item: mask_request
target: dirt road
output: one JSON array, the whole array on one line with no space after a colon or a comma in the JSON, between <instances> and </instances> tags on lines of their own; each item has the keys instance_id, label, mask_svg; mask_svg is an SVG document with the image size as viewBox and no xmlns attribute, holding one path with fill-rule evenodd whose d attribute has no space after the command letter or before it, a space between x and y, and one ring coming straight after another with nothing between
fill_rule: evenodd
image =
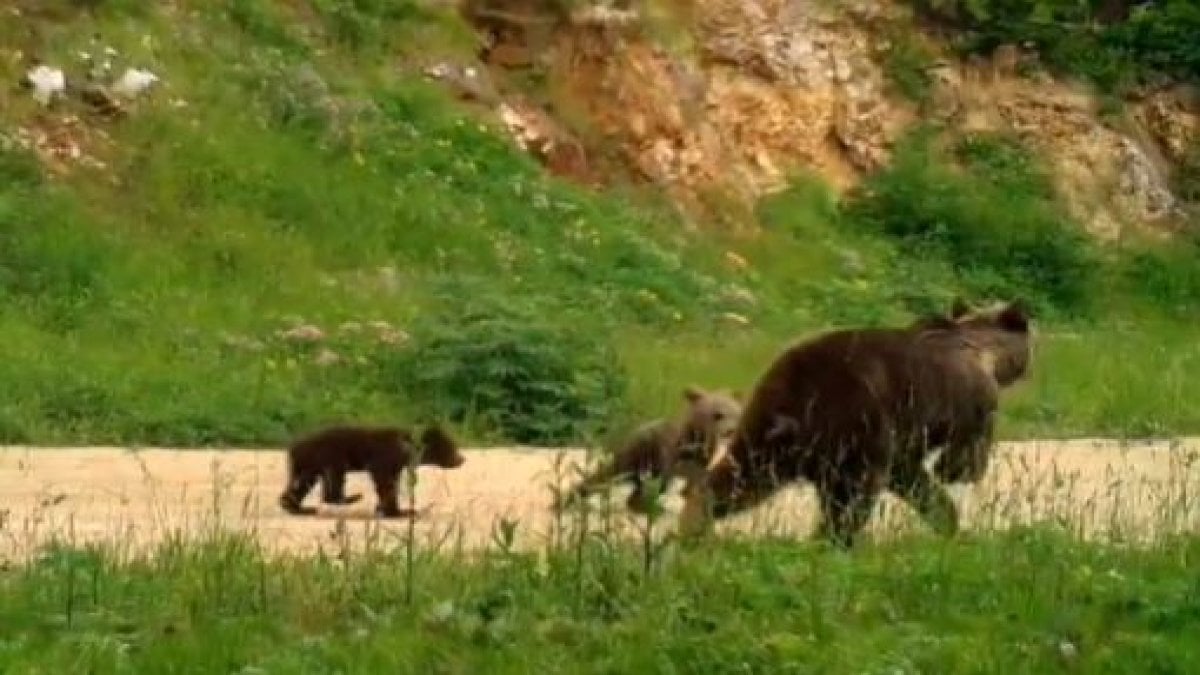
<instances>
[{"instance_id":1,"label":"dirt road","mask_svg":"<svg viewBox=\"0 0 1200 675\"><path fill-rule=\"evenodd\" d=\"M70 449L0 448L0 558L19 560L50 539L113 542L135 547L153 544L170 535L198 536L212 525L255 532L267 550L303 552L407 536L407 520L376 521L369 516L375 499L366 475L350 475L347 491L365 493L363 501L350 507L324 508L318 517L286 516L275 502L285 479L281 451L88 448ZM1002 444L985 483L970 489L954 488L968 527L988 528L1051 518L1090 535L1146 536L1169 531L1194 530L1200 522L1200 439L1159 443L1088 440ZM552 522L550 503L556 451L540 449L486 449L467 452L468 462L458 470L421 469L415 494L418 507L427 510L414 526L420 544L439 541L473 547L487 542L499 518L518 520L518 545L535 545L548 536ZM815 522L815 501L810 487L788 489L759 510L723 523L719 529L738 528L805 536ZM888 536L920 526L910 511L890 497L884 499L870 529L877 536ZM581 451L564 451L564 481L571 480L570 463L584 461ZM672 528L681 501L677 495L668 500L669 513L663 527ZM613 506L621 507L623 492L612 497ZM316 489L306 503L317 505ZM618 507L618 521L629 521Z\"/></svg>"}]
</instances>

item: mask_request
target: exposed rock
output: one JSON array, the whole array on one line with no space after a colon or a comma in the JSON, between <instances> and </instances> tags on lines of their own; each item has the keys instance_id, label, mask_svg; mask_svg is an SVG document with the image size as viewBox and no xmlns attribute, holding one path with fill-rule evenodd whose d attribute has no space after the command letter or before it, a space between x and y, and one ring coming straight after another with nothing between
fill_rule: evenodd
<instances>
[{"instance_id":1,"label":"exposed rock","mask_svg":"<svg viewBox=\"0 0 1200 675\"><path fill-rule=\"evenodd\" d=\"M1028 90L1006 90L1005 100L994 105L1005 124L1041 151L1053 168L1053 178L1070 211L1095 234L1104 238L1115 238L1125 223L1152 224L1175 213L1176 201L1169 189L1166 178L1146 152L1135 140L1101 124L1093 113L1093 102L1086 96L1055 91L1046 86L1031 83Z\"/></svg>"},{"instance_id":2,"label":"exposed rock","mask_svg":"<svg viewBox=\"0 0 1200 675\"><path fill-rule=\"evenodd\" d=\"M870 100L856 101L842 101L839 106L834 127L834 132L840 144L847 152L850 162L858 169L865 172L874 171L886 165L889 154L887 148L891 141L887 138L886 121L886 107L879 102Z\"/></svg>"},{"instance_id":3,"label":"exposed rock","mask_svg":"<svg viewBox=\"0 0 1200 675\"><path fill-rule=\"evenodd\" d=\"M285 330L280 330L276 332L277 337L290 342L305 343L313 343L322 341L325 337L324 332L317 326L310 324L301 324Z\"/></svg>"},{"instance_id":4,"label":"exposed rock","mask_svg":"<svg viewBox=\"0 0 1200 675\"><path fill-rule=\"evenodd\" d=\"M21 84L32 91L33 98L42 105L48 105L54 100L61 97L66 89L66 80L64 72L58 68L39 63L29 69L21 79Z\"/></svg>"},{"instance_id":5,"label":"exposed rock","mask_svg":"<svg viewBox=\"0 0 1200 675\"><path fill-rule=\"evenodd\" d=\"M424 69L424 75L447 83L461 99L476 101L490 105L495 105L499 103L501 98L487 72L479 68L454 64L446 62L439 62Z\"/></svg>"},{"instance_id":6,"label":"exposed rock","mask_svg":"<svg viewBox=\"0 0 1200 675\"><path fill-rule=\"evenodd\" d=\"M133 99L143 94L157 84L161 80L157 75L145 69L129 68L123 73L121 77L114 81L110 88L115 95L129 99Z\"/></svg>"},{"instance_id":7,"label":"exposed rock","mask_svg":"<svg viewBox=\"0 0 1200 675\"><path fill-rule=\"evenodd\" d=\"M1182 88L1177 90L1158 92L1150 95L1138 109L1136 115L1172 161L1183 161L1200 140L1200 95Z\"/></svg>"},{"instance_id":8,"label":"exposed rock","mask_svg":"<svg viewBox=\"0 0 1200 675\"><path fill-rule=\"evenodd\" d=\"M126 113L125 109L119 100L110 92L108 88L98 83L88 83L81 87L78 93L79 99L87 105L96 114L106 117L120 117Z\"/></svg>"},{"instance_id":9,"label":"exposed rock","mask_svg":"<svg viewBox=\"0 0 1200 675\"><path fill-rule=\"evenodd\" d=\"M1120 176L1118 198L1128 214L1142 221L1157 221L1174 214L1177 206L1176 200L1168 188L1164 177L1160 175L1146 153L1130 139L1122 137L1115 140L1118 149L1116 154Z\"/></svg>"},{"instance_id":10,"label":"exposed rock","mask_svg":"<svg viewBox=\"0 0 1200 675\"><path fill-rule=\"evenodd\" d=\"M514 101L501 103L498 107L499 116L519 147L531 154L556 175L586 180L589 173L586 152L581 144L564 130L548 115L535 106Z\"/></svg>"},{"instance_id":11,"label":"exposed rock","mask_svg":"<svg viewBox=\"0 0 1200 675\"><path fill-rule=\"evenodd\" d=\"M948 62L944 61L938 61L928 71L932 86L929 113L938 120L947 121L958 117L963 109L963 105L961 93L962 79L957 69Z\"/></svg>"},{"instance_id":12,"label":"exposed rock","mask_svg":"<svg viewBox=\"0 0 1200 675\"><path fill-rule=\"evenodd\" d=\"M570 24L560 27L546 64L551 92L585 119L598 144L617 148L622 161L638 175L655 183L686 210L709 203L704 195L718 193L747 208L764 194L783 188L797 169L817 171L837 189L844 189L889 162L892 144L916 119L912 103L888 96L882 67L901 2L828 3L821 0L695 0L684 10L694 22L695 61L660 48L644 35ZM1176 211L1162 154L1176 161L1197 138L1197 108L1176 98L1151 98L1141 109L1142 124L1164 149L1160 153L1136 133L1119 133L1099 120L1093 95L1051 79L1028 44L999 46L990 58L934 62L927 71L933 85L920 115L964 130L1013 131L1037 148L1052 170L1054 184L1074 216L1100 237L1113 237L1132 222L1152 226ZM538 108L511 104L499 108L502 117L521 145L559 173L583 173L586 156L579 144ZM627 25L636 21L630 12L614 23Z\"/></svg>"},{"instance_id":13,"label":"exposed rock","mask_svg":"<svg viewBox=\"0 0 1200 675\"><path fill-rule=\"evenodd\" d=\"M75 165L98 169L106 168L106 164L94 154L95 150L108 145L109 137L103 130L92 128L75 115L64 114L60 115L40 115L30 120L26 126L17 127L7 135L5 143L10 143L14 146L35 153L42 165L55 174L66 175Z\"/></svg>"},{"instance_id":14,"label":"exposed rock","mask_svg":"<svg viewBox=\"0 0 1200 675\"><path fill-rule=\"evenodd\" d=\"M492 65L513 69L526 68L534 65L534 56L532 51L528 46L507 42L500 42L487 51L486 62Z\"/></svg>"}]
</instances>

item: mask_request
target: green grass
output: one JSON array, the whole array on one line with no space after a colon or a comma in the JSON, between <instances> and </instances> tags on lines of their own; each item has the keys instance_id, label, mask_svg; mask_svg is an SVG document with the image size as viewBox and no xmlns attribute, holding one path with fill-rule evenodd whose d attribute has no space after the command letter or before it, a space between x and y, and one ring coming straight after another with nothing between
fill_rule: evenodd
<instances>
[{"instance_id":1,"label":"green grass","mask_svg":"<svg viewBox=\"0 0 1200 675\"><path fill-rule=\"evenodd\" d=\"M1072 232L1026 156L998 141L967 142L948 158L914 151L871 181L876 195L839 202L811 176L762 203L755 214L765 230L754 238L685 229L667 206L625 194L593 193L547 177L480 116L416 73L425 59L469 49L469 33L452 15L405 0L335 4L226 0L168 12L126 2L100 2L92 14L67 1L38 7L39 32L22 31L15 16L0 17L0 32L21 36L15 46L67 65L96 30L129 61L161 73L165 85L122 122L95 122L112 140L87 146L107 167L50 179L18 148L0 150L0 318L8 356L0 365L0 442L278 445L300 429L336 418L375 420L449 416L468 441L581 440L619 413L645 417L673 412L685 383L749 389L779 346L829 326L907 322L913 312L945 308L953 296L1027 295L1040 302L1040 330L1047 334L1032 381L1003 412L1006 434L1196 433L1200 414L1182 403L1200 397L1200 384L1184 374L1196 365L1199 330L1178 313L1194 306L1194 255L1142 247L1113 262ZM523 317L480 348L495 383L512 376L524 384L498 383L490 398L464 400L460 383L474 381L476 373L419 372L433 336L453 335L466 298L479 297L497 312ZM19 91L0 92L0 133L34 122L34 106ZM507 390L575 402L501 411ZM321 344L291 343L278 333L308 323L327 334ZM505 354L510 340L534 342L520 366ZM377 320L410 335L409 343L389 344ZM727 264L729 250L750 262L744 270ZM2 60L0 75L16 80L15 62ZM593 367L608 364L612 382Z\"/></svg>"},{"instance_id":2,"label":"green grass","mask_svg":"<svg viewBox=\"0 0 1200 675\"><path fill-rule=\"evenodd\" d=\"M1163 540L1147 550L1086 544L1041 526L949 542L917 538L866 546L847 556L807 542L732 539L697 550L673 550L648 571L635 550L596 542L577 550L525 554L494 548L480 558L456 552L416 553L410 569L403 549L379 549L342 558L266 558L251 540L220 535L199 546L168 542L152 556L131 557L113 549L54 547L29 566L0 571L1 670L15 674L63 670L103 673L212 672L263 673L339 672L564 672L1009 673L1013 672L1182 673L1200 656L1200 591L1194 571L1200 549L1196 538Z\"/></svg>"}]
</instances>

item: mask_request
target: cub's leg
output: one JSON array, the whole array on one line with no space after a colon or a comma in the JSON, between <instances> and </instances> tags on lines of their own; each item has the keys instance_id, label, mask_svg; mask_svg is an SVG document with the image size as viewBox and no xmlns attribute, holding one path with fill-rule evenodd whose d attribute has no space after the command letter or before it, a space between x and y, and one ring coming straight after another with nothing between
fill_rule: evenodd
<instances>
[{"instance_id":1,"label":"cub's leg","mask_svg":"<svg viewBox=\"0 0 1200 675\"><path fill-rule=\"evenodd\" d=\"M559 508L567 508L573 505L576 501L589 495L599 486L611 482L617 474L617 463L613 458L602 463L592 472L584 477L569 490L562 498Z\"/></svg>"},{"instance_id":2,"label":"cub's leg","mask_svg":"<svg viewBox=\"0 0 1200 675\"><path fill-rule=\"evenodd\" d=\"M316 513L316 509L312 507L303 507L302 502L318 481L318 472L306 469L296 470L289 470L290 475L287 487L279 499L280 506L287 512L293 515L312 515Z\"/></svg>"},{"instance_id":3,"label":"cub's leg","mask_svg":"<svg viewBox=\"0 0 1200 675\"><path fill-rule=\"evenodd\" d=\"M959 516L955 504L943 486L937 483L927 470L918 462L913 461L894 466L889 476L888 488L916 511L927 524L938 534L949 537L955 535L959 528Z\"/></svg>"},{"instance_id":4,"label":"cub's leg","mask_svg":"<svg viewBox=\"0 0 1200 675\"><path fill-rule=\"evenodd\" d=\"M641 471L631 472L629 480L633 488L626 501L626 506L630 511L644 515L650 513L650 499L647 493L649 488L648 481L656 483L656 489L659 500L667 493L674 477L668 471L664 471L659 467L651 467Z\"/></svg>"},{"instance_id":5,"label":"cub's leg","mask_svg":"<svg viewBox=\"0 0 1200 675\"><path fill-rule=\"evenodd\" d=\"M406 517L416 515L414 510L400 507L398 496L398 480L401 472L389 467L376 467L369 470L377 495L376 514L381 517L390 518Z\"/></svg>"},{"instance_id":6,"label":"cub's leg","mask_svg":"<svg viewBox=\"0 0 1200 675\"><path fill-rule=\"evenodd\" d=\"M345 486L346 468L343 464L327 467L321 476L322 488L322 501L327 504L344 505L356 503L362 498L362 494L345 495Z\"/></svg>"}]
</instances>

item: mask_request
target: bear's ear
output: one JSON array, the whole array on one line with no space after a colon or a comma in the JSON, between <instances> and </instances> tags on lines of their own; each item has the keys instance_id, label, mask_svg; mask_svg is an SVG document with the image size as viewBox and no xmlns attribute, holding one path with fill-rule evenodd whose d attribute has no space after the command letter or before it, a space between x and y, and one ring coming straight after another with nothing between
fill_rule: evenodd
<instances>
[{"instance_id":1,"label":"bear's ear","mask_svg":"<svg viewBox=\"0 0 1200 675\"><path fill-rule=\"evenodd\" d=\"M952 303L950 314L950 318L953 320L957 320L970 313L971 309L969 306L961 296L955 296Z\"/></svg>"},{"instance_id":2,"label":"bear's ear","mask_svg":"<svg viewBox=\"0 0 1200 675\"><path fill-rule=\"evenodd\" d=\"M997 322L1003 329L1016 332L1027 332L1029 328L1029 310L1026 302L1022 299L1016 299L1003 308L997 317Z\"/></svg>"},{"instance_id":3,"label":"bear's ear","mask_svg":"<svg viewBox=\"0 0 1200 675\"><path fill-rule=\"evenodd\" d=\"M704 393L698 386L690 385L684 388L684 398L690 403L694 404L700 401L704 397Z\"/></svg>"}]
</instances>

